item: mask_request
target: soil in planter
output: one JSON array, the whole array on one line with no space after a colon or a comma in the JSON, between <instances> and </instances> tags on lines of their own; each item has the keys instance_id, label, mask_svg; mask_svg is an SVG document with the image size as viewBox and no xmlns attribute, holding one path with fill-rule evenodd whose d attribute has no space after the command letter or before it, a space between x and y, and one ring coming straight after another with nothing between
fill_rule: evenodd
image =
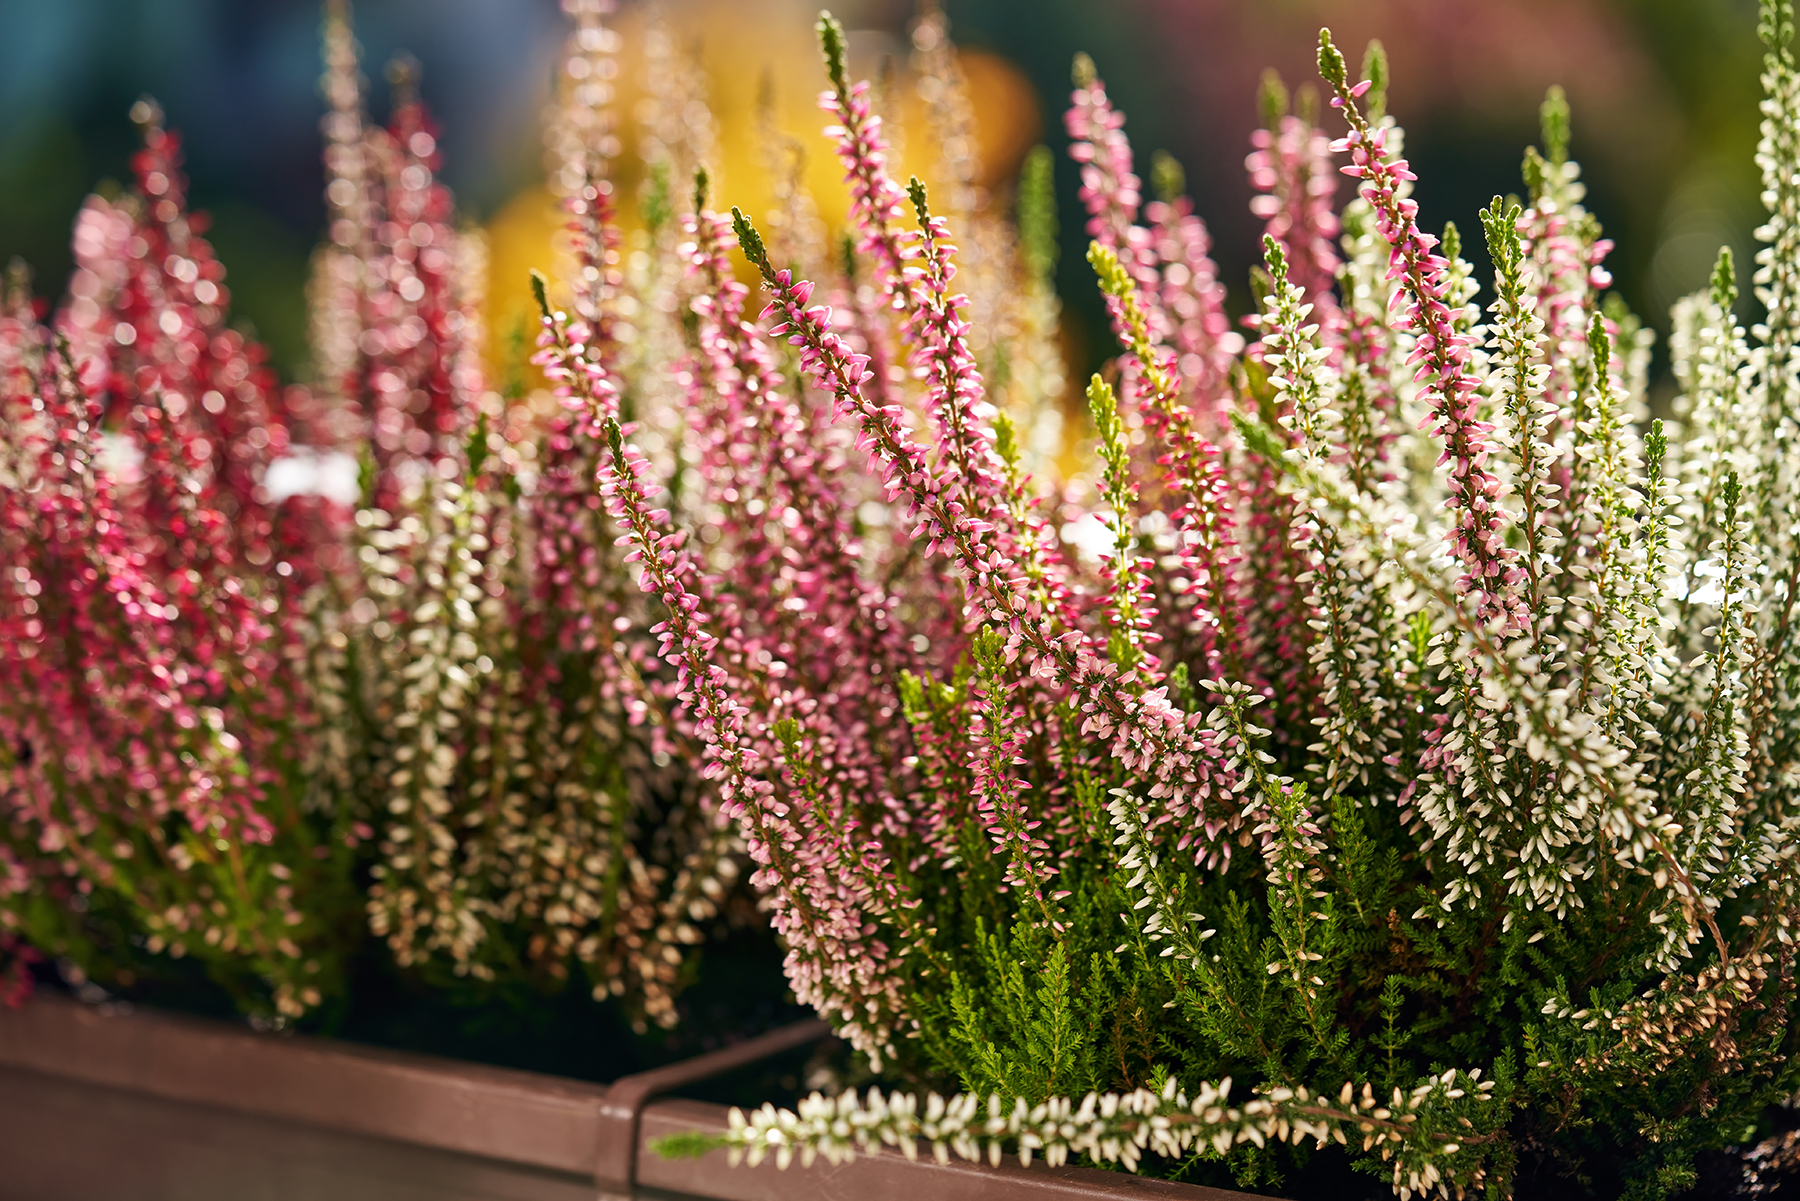
<instances>
[{"instance_id":1,"label":"soil in planter","mask_svg":"<svg viewBox=\"0 0 1800 1201\"><path fill-rule=\"evenodd\" d=\"M678 999L681 1021L673 1030L634 1031L621 1003L594 1001L582 980L536 986L521 980L482 986L464 982L436 988L397 970L385 954L359 955L350 982L348 1003L336 1021L322 1021L320 1032L357 1042L599 1082L688 1058L811 1016L810 1010L794 1004L781 967L781 953L767 928L739 927L712 938L699 953L696 978Z\"/></svg>"},{"instance_id":2,"label":"soil in planter","mask_svg":"<svg viewBox=\"0 0 1800 1201\"><path fill-rule=\"evenodd\" d=\"M1786 1107L1769 1107L1760 1118L1756 1137L1745 1146L1701 1155L1696 1166L1698 1179L1695 1187L1678 1201L1736 1201L1753 1198L1775 1201L1800 1201L1800 1111Z\"/></svg>"}]
</instances>

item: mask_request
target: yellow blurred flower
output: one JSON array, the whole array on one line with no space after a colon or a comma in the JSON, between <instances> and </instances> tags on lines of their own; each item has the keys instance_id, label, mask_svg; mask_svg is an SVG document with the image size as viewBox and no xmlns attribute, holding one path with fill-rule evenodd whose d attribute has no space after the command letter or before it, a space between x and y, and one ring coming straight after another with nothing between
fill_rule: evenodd
<instances>
[{"instance_id":1,"label":"yellow blurred flower","mask_svg":"<svg viewBox=\"0 0 1800 1201\"><path fill-rule=\"evenodd\" d=\"M755 217L775 203L775 182L766 165L765 129L759 107L768 104L775 128L798 141L806 156L803 178L835 243L848 202L839 166L820 130L829 122L815 101L826 85L811 24L811 10L797 5L746 5L719 0L685 4L666 30L678 52L697 65L706 82L708 104L717 133L709 168L714 208L736 205ZM516 196L488 222L489 284L487 303L490 378L501 379L520 368L513 351L515 331L534 331L528 271L555 272L553 243L565 220L554 196L541 183ZM974 146L978 186L996 188L1013 179L1027 150L1041 135L1041 114L1035 93L1018 69L997 55L964 50L959 56L974 111L981 114ZM936 190L937 147L929 144L923 100L909 66L910 44L892 31L851 31L851 65L854 77L880 78L888 59L893 76L881 109L899 117L894 173L902 179L914 173ZM624 152L612 165L619 223L628 236L645 224L638 210L646 170L638 152L644 103L650 94L645 47L652 30L643 8L632 8L613 23L622 40L613 111ZM671 181L679 209L688 208L689 182Z\"/></svg>"}]
</instances>

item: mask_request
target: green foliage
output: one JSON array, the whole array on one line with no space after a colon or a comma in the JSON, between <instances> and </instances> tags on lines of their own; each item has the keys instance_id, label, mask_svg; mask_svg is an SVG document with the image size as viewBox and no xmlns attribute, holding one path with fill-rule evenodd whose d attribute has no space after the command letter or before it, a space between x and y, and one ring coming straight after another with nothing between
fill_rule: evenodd
<instances>
[{"instance_id":1,"label":"green foliage","mask_svg":"<svg viewBox=\"0 0 1800 1201\"><path fill-rule=\"evenodd\" d=\"M661 1158L670 1160L699 1159L711 1151L725 1145L724 1140L718 1136L692 1132L683 1132L660 1137L649 1144L651 1152Z\"/></svg>"},{"instance_id":2,"label":"green foliage","mask_svg":"<svg viewBox=\"0 0 1800 1201\"><path fill-rule=\"evenodd\" d=\"M658 235L676 215L675 211L670 166L666 159L659 159L651 165L644 193L641 209L647 227L652 237Z\"/></svg>"},{"instance_id":3,"label":"green foliage","mask_svg":"<svg viewBox=\"0 0 1800 1201\"><path fill-rule=\"evenodd\" d=\"M1273 130L1279 126L1282 117L1288 114L1290 102L1289 93L1278 72L1271 68L1264 71L1258 90L1258 110L1265 128Z\"/></svg>"},{"instance_id":4,"label":"green foliage","mask_svg":"<svg viewBox=\"0 0 1800 1201\"><path fill-rule=\"evenodd\" d=\"M1159 150L1153 154L1151 176L1153 189L1158 199L1166 203L1172 203L1186 193L1186 174L1178 160L1165 151Z\"/></svg>"},{"instance_id":5,"label":"green foliage","mask_svg":"<svg viewBox=\"0 0 1800 1201\"><path fill-rule=\"evenodd\" d=\"M1021 167L1019 182L1017 222L1021 258L1031 278L1048 287L1053 278L1059 251L1059 236L1054 183L1055 158L1048 146L1038 145L1029 151Z\"/></svg>"},{"instance_id":6,"label":"green foliage","mask_svg":"<svg viewBox=\"0 0 1800 1201\"><path fill-rule=\"evenodd\" d=\"M816 23L816 29L824 54L828 77L834 90L841 96L848 92L849 86L847 75L844 32L841 23L827 11L822 11Z\"/></svg>"},{"instance_id":7,"label":"green foliage","mask_svg":"<svg viewBox=\"0 0 1800 1201\"><path fill-rule=\"evenodd\" d=\"M1322 29L1320 33L1317 62L1320 75L1328 85L1334 88L1342 87L1346 81L1346 64L1343 56L1333 42L1328 29Z\"/></svg>"},{"instance_id":8,"label":"green foliage","mask_svg":"<svg viewBox=\"0 0 1800 1201\"><path fill-rule=\"evenodd\" d=\"M1541 128L1547 160L1551 165L1559 167L1568 160L1571 131L1570 108L1563 90L1559 85L1552 85L1548 90L1540 111Z\"/></svg>"},{"instance_id":9,"label":"green foliage","mask_svg":"<svg viewBox=\"0 0 1800 1201\"><path fill-rule=\"evenodd\" d=\"M1384 45L1378 40L1372 39L1366 46L1362 66L1362 78L1369 81L1372 86L1364 99L1372 120L1378 120L1384 113L1389 74L1389 65Z\"/></svg>"}]
</instances>

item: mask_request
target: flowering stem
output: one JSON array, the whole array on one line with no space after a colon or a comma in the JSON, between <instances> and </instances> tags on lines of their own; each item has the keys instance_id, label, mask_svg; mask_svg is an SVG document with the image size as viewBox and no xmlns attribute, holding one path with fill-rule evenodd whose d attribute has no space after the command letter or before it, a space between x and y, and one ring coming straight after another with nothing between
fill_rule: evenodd
<instances>
[{"instance_id":1,"label":"flowering stem","mask_svg":"<svg viewBox=\"0 0 1800 1201\"><path fill-rule=\"evenodd\" d=\"M1489 426L1477 417L1480 383L1468 364L1473 337L1458 331L1447 300L1450 294L1449 260L1431 251L1438 239L1417 228L1417 201L1400 196L1401 183L1415 179L1404 159L1387 157L1387 127L1372 128L1356 103L1371 82L1349 84L1343 57L1324 30L1320 32L1319 71L1335 93L1331 105L1342 110L1351 131L1331 149L1350 152L1353 163L1342 172L1362 181L1359 191L1374 211L1379 234L1394 248L1389 278L1398 280L1407 302L1407 321L1418 339L1411 361L1420 363L1415 377L1433 398L1434 430L1445 442L1439 461L1450 465L1451 508L1457 522L1451 548L1466 569L1458 587L1478 594L1481 620L1500 620L1508 630L1522 629L1527 620L1525 604L1516 591L1524 572L1515 562L1518 553L1504 543L1505 512L1498 505L1502 484L1487 468Z\"/></svg>"},{"instance_id":2,"label":"flowering stem","mask_svg":"<svg viewBox=\"0 0 1800 1201\"><path fill-rule=\"evenodd\" d=\"M1095 657L1075 630L1052 639L1027 585L1011 562L990 544L991 523L967 515L948 501L939 476L901 427L899 410L870 403L861 390L867 376L867 355L853 354L828 326L829 310L823 306L806 307L813 287L773 268L756 229L734 208L734 221L745 256L758 268L774 297L764 314L782 318L771 333L801 347L803 366L836 397L839 416L855 416L860 428L858 444L880 462L889 499L905 494L923 517L920 533L930 549L948 548L963 569L986 620L1006 634L1008 655L1024 650L1033 674L1051 679L1074 695L1085 718L1082 730L1113 737L1115 754L1127 770L1143 772L1152 779L1151 796L1166 797L1171 808L1182 812L1196 800L1202 806L1224 780L1216 774L1217 749L1209 734L1196 728L1198 715L1181 715L1159 693L1136 697L1125 689L1132 676ZM1235 814L1206 813L1207 838L1235 823Z\"/></svg>"}]
</instances>

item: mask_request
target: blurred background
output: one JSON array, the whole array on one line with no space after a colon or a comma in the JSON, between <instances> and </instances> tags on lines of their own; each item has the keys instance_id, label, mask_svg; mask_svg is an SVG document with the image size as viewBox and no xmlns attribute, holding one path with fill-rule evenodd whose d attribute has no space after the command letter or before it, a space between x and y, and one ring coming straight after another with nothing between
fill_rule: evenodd
<instances>
[{"instance_id":1,"label":"blurred background","mask_svg":"<svg viewBox=\"0 0 1800 1201\"><path fill-rule=\"evenodd\" d=\"M1721 243L1747 256L1760 215L1753 156L1760 89L1755 0L945 0L976 102L984 180L1001 196L1028 147L1041 140L1056 149L1064 251L1058 275L1075 358L1103 358L1103 315L1081 254L1085 240L1061 123L1073 53L1090 52L1121 109L1144 171L1155 148L1183 161L1197 208L1212 229L1222 276L1241 312L1260 223L1249 214L1244 165L1260 73L1272 66L1293 86L1312 79L1317 28L1328 23L1354 64L1368 38L1383 39L1393 64L1389 106L1405 126L1425 225L1479 231L1476 210L1494 194L1518 191L1521 151L1537 139L1537 110L1548 85L1561 83L1574 107L1573 149L1590 187L1588 202L1619 246L1610 263L1628 303L1665 333L1669 303L1703 284ZM235 317L262 338L284 379L306 376L305 286L310 253L322 235L318 0L0 0L0 260L21 255L35 268L39 294L59 300L70 267L69 228L84 195L126 176L135 135L126 113L138 95L154 94L184 137L194 205L213 214L212 239L228 271ZM456 192L463 221L489 230L498 295L524 294L504 282L549 261L550 201L543 187L541 124L565 27L555 0L359 0L353 12L376 118L387 115L381 64L403 50L423 64L422 94L443 128L444 178ZM813 5L785 0L623 0L620 130L628 157L637 134L632 105L644 87L646 28L660 18L676 50L704 67L718 126L719 203L767 203L755 114L759 94L771 96L778 123L805 143L821 215L835 227L845 207L813 102L824 81L812 40ZM891 55L897 111L918 110L906 73L913 0L837 0L832 6L852 31L852 70L871 74ZM913 159L927 158L912 120Z\"/></svg>"}]
</instances>

